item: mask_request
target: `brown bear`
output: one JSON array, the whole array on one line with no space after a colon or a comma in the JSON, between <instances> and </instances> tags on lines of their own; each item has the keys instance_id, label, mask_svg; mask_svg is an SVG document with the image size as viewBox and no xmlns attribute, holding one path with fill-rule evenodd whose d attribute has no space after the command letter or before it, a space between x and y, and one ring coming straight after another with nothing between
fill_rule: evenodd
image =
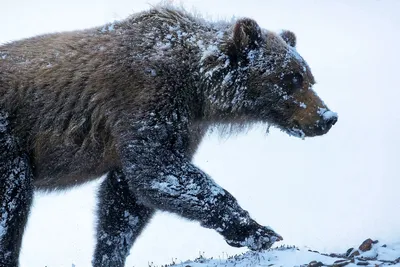
<instances>
[{"instance_id":1,"label":"brown bear","mask_svg":"<svg viewBox=\"0 0 400 267\"><path fill-rule=\"evenodd\" d=\"M201 223L205 227L213 229L222 235L229 245L237 247L245 246L253 250L267 249L282 237L269 228L258 224L238 204L233 196L214 182L207 174L190 162L203 136L209 128L220 125L241 126L259 122L275 126L292 135L303 138L325 134L337 120L337 113L331 112L312 89L314 78L308 65L297 52L295 35L288 30L278 34L260 28L254 20L245 18L232 22L209 22L172 7L161 6L134 15L124 20L100 27L79 31L43 35L0 45L0 266L17 266L21 242L31 203L34 190L59 190L78 185L107 173L98 194L99 199L96 247L92 266L122 267L131 247L156 210L164 210Z\"/></svg>"}]
</instances>

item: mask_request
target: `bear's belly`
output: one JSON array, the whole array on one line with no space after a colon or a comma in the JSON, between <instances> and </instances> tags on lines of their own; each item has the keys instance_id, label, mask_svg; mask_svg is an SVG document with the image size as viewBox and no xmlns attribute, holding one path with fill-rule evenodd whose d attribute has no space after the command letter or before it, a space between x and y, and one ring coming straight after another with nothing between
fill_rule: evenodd
<instances>
[{"instance_id":1,"label":"bear's belly","mask_svg":"<svg viewBox=\"0 0 400 267\"><path fill-rule=\"evenodd\" d=\"M100 177L112 169L119 168L119 164L114 154L110 151L106 151L102 149L87 148L83 150L79 146L69 145L67 146L59 146L45 151L41 151L33 156L34 185L36 189L42 190L63 189L81 184Z\"/></svg>"}]
</instances>

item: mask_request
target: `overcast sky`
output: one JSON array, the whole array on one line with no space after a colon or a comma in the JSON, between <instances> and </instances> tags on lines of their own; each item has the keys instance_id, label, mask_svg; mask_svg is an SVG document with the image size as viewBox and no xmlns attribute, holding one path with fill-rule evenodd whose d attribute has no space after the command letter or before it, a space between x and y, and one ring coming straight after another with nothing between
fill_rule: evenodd
<instances>
[{"instance_id":1,"label":"overcast sky","mask_svg":"<svg viewBox=\"0 0 400 267\"><path fill-rule=\"evenodd\" d=\"M400 184L398 163L400 147L399 37L400 21L400 0L358 0L312 1L265 0L229 1L195 0L182 2L189 9L194 8L206 17L225 18L246 16L256 19L262 27L272 30L289 29L297 33L299 53L308 61L318 82L315 89L332 110L339 113L339 121L326 136L303 140L287 136L276 129L265 135L265 127L258 127L245 134L221 140L216 133L209 135L202 144L194 161L235 196L243 207L262 224L271 226L285 238L284 243L310 247L314 249L343 251L369 237L391 242L400 241ZM21 261L23 267L34 267L89 266L93 249L95 194L97 182L59 195L41 195L36 198L24 240ZM48 32L81 29L105 23L147 8L155 1L115 0L111 1L77 0L62 1L50 0L1 0L0 43ZM167 214L158 214L132 249L127 265L141 267L152 261L158 264L168 263L175 257L183 260L196 257L202 252L207 256L222 257L226 253L233 254L244 250L229 247L219 235L198 225Z\"/></svg>"}]
</instances>

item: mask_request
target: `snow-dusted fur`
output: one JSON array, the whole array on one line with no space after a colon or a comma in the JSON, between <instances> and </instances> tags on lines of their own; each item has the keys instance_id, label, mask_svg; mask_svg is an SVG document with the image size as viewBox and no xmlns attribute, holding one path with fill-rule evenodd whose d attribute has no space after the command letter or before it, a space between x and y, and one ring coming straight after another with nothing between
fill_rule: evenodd
<instances>
[{"instance_id":1,"label":"snow-dusted fur","mask_svg":"<svg viewBox=\"0 0 400 267\"><path fill-rule=\"evenodd\" d=\"M268 248L281 237L271 229L258 224L239 206L234 197L218 185L206 174L190 162L207 128L218 125L231 125L234 130L255 122L262 122L274 125L295 136L302 137L325 134L337 120L336 114L328 109L311 88L315 81L309 67L295 49L296 39L293 33L287 31L277 34L262 29L252 19L241 19L231 23L224 22L212 23L192 16L183 11L168 7L159 7L132 16L122 21L87 30L44 35L10 43L0 46L0 160L0 266L17 266L19 249L32 195L32 183L35 189L61 189L80 184L106 173L107 177L100 189L96 247L93 266L123 266L131 246L156 210L165 210L199 222L205 227L215 229L233 246L246 246L254 250Z\"/></svg>"}]
</instances>

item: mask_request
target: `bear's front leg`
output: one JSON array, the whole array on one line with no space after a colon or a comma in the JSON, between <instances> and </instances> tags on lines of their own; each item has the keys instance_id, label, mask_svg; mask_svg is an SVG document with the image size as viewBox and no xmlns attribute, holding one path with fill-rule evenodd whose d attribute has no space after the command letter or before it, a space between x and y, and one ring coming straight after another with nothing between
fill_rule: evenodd
<instances>
[{"instance_id":1,"label":"bear's front leg","mask_svg":"<svg viewBox=\"0 0 400 267\"><path fill-rule=\"evenodd\" d=\"M254 250L268 249L276 241L282 240L281 236L268 227L261 226L250 217L247 211L243 210L232 195L218 185L206 174L190 162L183 151L174 149L176 142L180 143L176 136L170 142L162 143L149 140L150 134L138 140L130 141L121 147L122 161L123 170L128 179L129 187L140 203L151 208L172 212L188 219L199 221L203 227L214 229L223 236L229 245L237 247L247 247Z\"/></svg>"}]
</instances>

